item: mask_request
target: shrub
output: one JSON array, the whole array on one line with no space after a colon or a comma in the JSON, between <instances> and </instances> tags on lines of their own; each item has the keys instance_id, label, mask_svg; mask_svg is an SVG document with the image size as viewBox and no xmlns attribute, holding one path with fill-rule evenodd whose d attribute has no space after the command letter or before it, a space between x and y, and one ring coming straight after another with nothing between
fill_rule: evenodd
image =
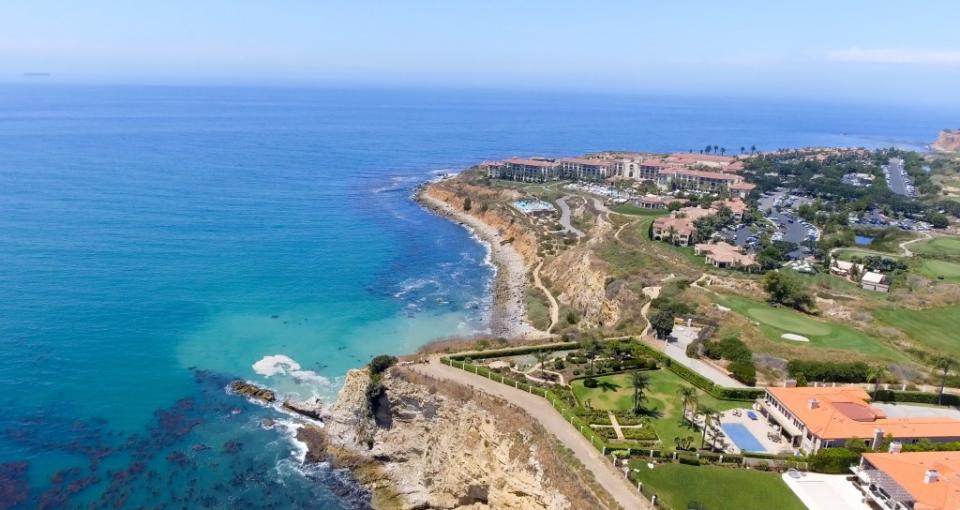
<instances>
[{"instance_id":1,"label":"shrub","mask_svg":"<svg viewBox=\"0 0 960 510\"><path fill-rule=\"evenodd\" d=\"M698 466L701 464L699 459L694 456L682 454L678 455L678 462L682 464L690 465L694 466Z\"/></svg>"},{"instance_id":2,"label":"shrub","mask_svg":"<svg viewBox=\"0 0 960 510\"><path fill-rule=\"evenodd\" d=\"M790 360L787 366L788 374L793 378L799 379L802 375L805 381L822 381L855 383L868 381L869 368L865 362L853 362L849 363L796 360Z\"/></svg>"},{"instance_id":3,"label":"shrub","mask_svg":"<svg viewBox=\"0 0 960 510\"><path fill-rule=\"evenodd\" d=\"M876 392L876 400L887 402L910 402L930 404L938 404L938 393L928 393L911 391L880 390ZM953 407L960 406L960 396L946 393L943 396L943 405Z\"/></svg>"},{"instance_id":4,"label":"shrub","mask_svg":"<svg viewBox=\"0 0 960 510\"><path fill-rule=\"evenodd\" d=\"M734 379L735 379L749 386L754 386L756 383L756 371L754 363L751 361L735 361L728 366L728 367Z\"/></svg>"},{"instance_id":5,"label":"shrub","mask_svg":"<svg viewBox=\"0 0 960 510\"><path fill-rule=\"evenodd\" d=\"M372 374L381 374L389 368L397 363L398 359L394 356L386 355L378 355L372 359L368 365Z\"/></svg>"},{"instance_id":6,"label":"shrub","mask_svg":"<svg viewBox=\"0 0 960 510\"><path fill-rule=\"evenodd\" d=\"M553 365L555 370L563 370L565 367L565 363L563 359L556 359Z\"/></svg>"},{"instance_id":7,"label":"shrub","mask_svg":"<svg viewBox=\"0 0 960 510\"><path fill-rule=\"evenodd\" d=\"M848 472L850 466L858 463L861 455L859 452L854 451L844 448L823 448L814 455L810 457L809 464L811 471L829 474L844 474Z\"/></svg>"}]
</instances>

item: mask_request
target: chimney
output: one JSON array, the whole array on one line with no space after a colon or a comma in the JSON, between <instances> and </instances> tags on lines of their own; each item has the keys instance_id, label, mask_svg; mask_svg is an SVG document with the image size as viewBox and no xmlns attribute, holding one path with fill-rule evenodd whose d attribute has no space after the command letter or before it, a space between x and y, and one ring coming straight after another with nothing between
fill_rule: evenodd
<instances>
[{"instance_id":1,"label":"chimney","mask_svg":"<svg viewBox=\"0 0 960 510\"><path fill-rule=\"evenodd\" d=\"M892 454L897 454L901 453L902 449L902 443L899 441L892 441L889 446L888 452Z\"/></svg>"},{"instance_id":2,"label":"chimney","mask_svg":"<svg viewBox=\"0 0 960 510\"><path fill-rule=\"evenodd\" d=\"M884 431L880 428L875 428L873 438L871 445L870 445L873 450L880 446L881 442L883 441L884 435Z\"/></svg>"},{"instance_id":3,"label":"chimney","mask_svg":"<svg viewBox=\"0 0 960 510\"><path fill-rule=\"evenodd\" d=\"M813 398L813 399L808 400L808 408L812 410L812 409L816 409L819 408L819 402L817 399Z\"/></svg>"},{"instance_id":4,"label":"chimney","mask_svg":"<svg viewBox=\"0 0 960 510\"><path fill-rule=\"evenodd\" d=\"M939 479L939 472L935 469L929 469L925 471L924 480L924 484L929 484L937 482Z\"/></svg>"}]
</instances>

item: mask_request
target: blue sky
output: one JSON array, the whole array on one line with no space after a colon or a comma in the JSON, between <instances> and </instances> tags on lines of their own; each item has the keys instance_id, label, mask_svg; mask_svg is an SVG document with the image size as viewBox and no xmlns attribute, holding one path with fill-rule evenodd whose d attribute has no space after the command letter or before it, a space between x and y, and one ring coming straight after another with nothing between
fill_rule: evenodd
<instances>
[{"instance_id":1,"label":"blue sky","mask_svg":"<svg viewBox=\"0 0 960 510\"><path fill-rule=\"evenodd\" d=\"M632 93L773 96L960 104L960 1L843 0L791 2L749 1L732 2L548 1L354 1L176 0L156 1L118 0L3 0L0 4L0 82L34 82L170 84L438 86L622 92ZM29 72L48 72L51 78L25 78Z\"/></svg>"}]
</instances>

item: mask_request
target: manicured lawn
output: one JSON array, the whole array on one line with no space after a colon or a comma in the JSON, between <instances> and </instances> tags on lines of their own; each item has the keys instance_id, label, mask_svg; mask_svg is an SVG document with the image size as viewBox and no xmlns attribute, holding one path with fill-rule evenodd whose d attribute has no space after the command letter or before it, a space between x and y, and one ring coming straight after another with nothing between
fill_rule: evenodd
<instances>
[{"instance_id":1,"label":"manicured lawn","mask_svg":"<svg viewBox=\"0 0 960 510\"><path fill-rule=\"evenodd\" d=\"M873 355L893 360L906 360L906 355L880 340L875 339L849 326L820 320L785 307L774 307L768 304L732 295L717 296L721 304L759 323L761 331L771 340L779 342L789 342L800 347L838 349ZM809 338L811 342L794 342L780 338L783 333L795 333Z\"/></svg>"},{"instance_id":2,"label":"manicured lawn","mask_svg":"<svg viewBox=\"0 0 960 510\"><path fill-rule=\"evenodd\" d=\"M666 368L644 372L650 377L650 386L645 392L645 398L643 405L648 412L655 431L666 447L671 448L675 446L674 438L690 436L699 437L699 432L682 421L681 399L678 394L681 387L691 385ZM633 392L630 373L598 377L599 387L590 389L583 386L582 380L575 380L572 384L573 391L579 401L584 404L589 400L590 406L595 409L618 411L630 411L633 407ZM749 406L749 402L720 400L698 390L698 402L701 407L708 407L717 411Z\"/></svg>"},{"instance_id":3,"label":"manicured lawn","mask_svg":"<svg viewBox=\"0 0 960 510\"><path fill-rule=\"evenodd\" d=\"M873 312L876 318L902 331L918 343L937 353L948 353L956 357L960 357L960 305L920 310L913 310L894 308L883 309Z\"/></svg>"},{"instance_id":4,"label":"manicured lawn","mask_svg":"<svg viewBox=\"0 0 960 510\"><path fill-rule=\"evenodd\" d=\"M926 277L934 280L952 282L960 282L960 263L950 262L941 260L929 259L923 259L919 268L919 272Z\"/></svg>"},{"instance_id":5,"label":"manicured lawn","mask_svg":"<svg viewBox=\"0 0 960 510\"><path fill-rule=\"evenodd\" d=\"M648 216L663 216L669 214L669 211L665 209L651 209L639 207L631 204L619 204L612 207L611 210L622 214Z\"/></svg>"},{"instance_id":6,"label":"manicured lawn","mask_svg":"<svg viewBox=\"0 0 960 510\"><path fill-rule=\"evenodd\" d=\"M952 237L941 237L932 239L928 241L922 241L908 245L908 249L917 253L933 256L950 257L960 257L960 238Z\"/></svg>"},{"instance_id":7,"label":"manicured lawn","mask_svg":"<svg viewBox=\"0 0 960 510\"><path fill-rule=\"evenodd\" d=\"M887 253L863 248L845 248L837 251L836 255L839 260L850 261L852 257L857 256L863 258L869 256L880 256L889 259L897 260L901 257Z\"/></svg>"},{"instance_id":8,"label":"manicured lawn","mask_svg":"<svg viewBox=\"0 0 960 510\"><path fill-rule=\"evenodd\" d=\"M644 461L631 462L635 476L658 495L669 507L679 510L687 509L692 502L699 502L708 510L768 509L785 510L805 510L805 506L782 480L779 474L752 470L707 466L690 466L678 464L660 464L651 470Z\"/></svg>"}]
</instances>

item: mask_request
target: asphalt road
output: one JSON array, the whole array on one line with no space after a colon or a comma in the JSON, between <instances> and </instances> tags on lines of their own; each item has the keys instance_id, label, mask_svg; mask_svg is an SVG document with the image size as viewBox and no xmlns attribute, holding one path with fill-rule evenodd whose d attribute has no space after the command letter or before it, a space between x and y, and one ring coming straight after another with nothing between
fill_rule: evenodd
<instances>
[{"instance_id":1,"label":"asphalt road","mask_svg":"<svg viewBox=\"0 0 960 510\"><path fill-rule=\"evenodd\" d=\"M906 187L906 181L904 163L902 159L895 158L891 158L888 162L887 168L888 184L892 192L905 196L909 194Z\"/></svg>"}]
</instances>

